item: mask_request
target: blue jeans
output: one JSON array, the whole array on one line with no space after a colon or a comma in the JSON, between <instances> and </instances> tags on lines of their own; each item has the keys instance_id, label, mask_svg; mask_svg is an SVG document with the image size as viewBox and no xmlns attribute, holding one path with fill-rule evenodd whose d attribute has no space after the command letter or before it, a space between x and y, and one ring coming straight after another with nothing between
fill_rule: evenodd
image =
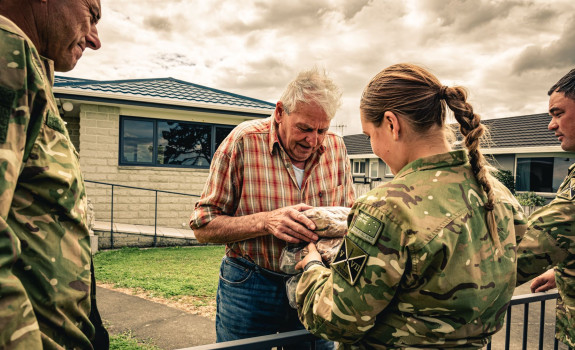
<instances>
[{"instance_id":1,"label":"blue jeans","mask_svg":"<svg viewBox=\"0 0 575 350\"><path fill-rule=\"evenodd\" d=\"M222 261L217 296L217 307L216 324L217 342L223 342L302 329L304 328L298 318L297 311L289 306L285 286L285 282L290 276L265 270L243 258L234 258L224 257ZM333 342L319 339L315 342L317 350L331 350L335 348ZM283 349L310 349L312 344L308 343L296 344L285 347Z\"/></svg>"}]
</instances>

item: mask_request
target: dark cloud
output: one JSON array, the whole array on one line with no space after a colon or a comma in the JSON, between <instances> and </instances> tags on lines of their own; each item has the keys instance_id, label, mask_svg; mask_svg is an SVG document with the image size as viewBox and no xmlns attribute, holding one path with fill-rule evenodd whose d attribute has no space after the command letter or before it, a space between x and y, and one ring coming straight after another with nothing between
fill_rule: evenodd
<instances>
[{"instance_id":1,"label":"dark cloud","mask_svg":"<svg viewBox=\"0 0 575 350\"><path fill-rule=\"evenodd\" d=\"M507 18L514 7L521 6L527 6L529 3L518 1L508 1L496 2L481 0L482 1L459 0L430 0L421 5L427 10L430 11L430 15L440 22L440 25L446 27L453 27L464 32L475 31L495 20Z\"/></svg>"},{"instance_id":2,"label":"dark cloud","mask_svg":"<svg viewBox=\"0 0 575 350\"><path fill-rule=\"evenodd\" d=\"M195 61L186 55L178 53L159 53L154 56L153 60L155 64L164 69L169 69L175 67L191 67L196 66Z\"/></svg>"},{"instance_id":3,"label":"dark cloud","mask_svg":"<svg viewBox=\"0 0 575 350\"><path fill-rule=\"evenodd\" d=\"M513 73L519 75L527 71L534 70L539 70L553 68L568 68L575 65L575 15L568 19L563 31L558 40L552 42L547 45L533 45L526 47L513 64Z\"/></svg>"},{"instance_id":4,"label":"dark cloud","mask_svg":"<svg viewBox=\"0 0 575 350\"><path fill-rule=\"evenodd\" d=\"M155 31L165 32L170 33L172 30L172 18L158 16L152 15L153 16L146 17L144 20L144 25L149 28L150 28Z\"/></svg>"},{"instance_id":5,"label":"dark cloud","mask_svg":"<svg viewBox=\"0 0 575 350\"><path fill-rule=\"evenodd\" d=\"M226 23L222 24L221 29L226 32L229 31L239 34L255 31L261 31L269 29L280 31L281 33L305 31L309 33L313 33L321 28L324 18L329 14L336 13L340 13L345 20L351 20L367 6L369 6L374 0L353 0L347 1L342 5L334 5L326 0L309 1L305 0L289 1L274 2L266 1L256 2L253 7L255 13L255 17L248 20L240 18L234 18Z\"/></svg>"}]
</instances>

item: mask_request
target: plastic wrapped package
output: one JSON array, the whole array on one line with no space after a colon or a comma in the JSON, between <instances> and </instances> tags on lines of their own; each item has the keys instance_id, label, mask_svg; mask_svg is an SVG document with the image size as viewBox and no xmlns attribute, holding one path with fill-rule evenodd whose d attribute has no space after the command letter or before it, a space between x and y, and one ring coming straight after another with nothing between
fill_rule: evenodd
<instances>
[{"instance_id":1,"label":"plastic wrapped package","mask_svg":"<svg viewBox=\"0 0 575 350\"><path fill-rule=\"evenodd\" d=\"M322 257L322 259L327 266L332 262L347 231L347 218L351 208L343 207L317 207L301 212L316 224L316 232L320 238L316 244L318 251ZM295 269L295 265L306 256L308 252L307 245L309 244L304 242L296 245L290 244L283 249L280 258L280 269L287 274L296 274L302 271Z\"/></svg>"},{"instance_id":2,"label":"plastic wrapped package","mask_svg":"<svg viewBox=\"0 0 575 350\"><path fill-rule=\"evenodd\" d=\"M319 237L343 237L347 232L347 219L351 209L347 207L317 207L301 212L315 223L316 227L314 231Z\"/></svg>"}]
</instances>

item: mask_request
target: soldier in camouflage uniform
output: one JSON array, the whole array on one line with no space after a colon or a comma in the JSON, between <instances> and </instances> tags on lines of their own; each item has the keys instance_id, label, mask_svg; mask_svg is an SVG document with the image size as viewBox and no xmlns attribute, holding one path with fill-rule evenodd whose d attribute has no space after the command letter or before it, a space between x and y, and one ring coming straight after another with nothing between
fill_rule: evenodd
<instances>
[{"instance_id":1,"label":"soldier in camouflage uniform","mask_svg":"<svg viewBox=\"0 0 575 350\"><path fill-rule=\"evenodd\" d=\"M491 335L500 329L515 286L516 272L516 241L525 231L526 219L517 201L507 188L486 173L485 161L478 148L479 138L484 130L479 118L467 102L465 90L459 87L443 87L432 74L414 65L400 64L386 68L371 81L364 91L360 106L363 131L370 138L373 151L389 165L395 175L394 179L357 199L348 220L348 234L330 268L323 267L313 244L309 244L310 252L297 267L305 267L295 294L300 319L309 331L324 338L340 342L340 349L453 348L479 349L489 342ZM467 150L451 151L445 135L445 103L452 110L460 124Z\"/></svg>"},{"instance_id":2,"label":"soldier in camouflage uniform","mask_svg":"<svg viewBox=\"0 0 575 350\"><path fill-rule=\"evenodd\" d=\"M71 142L64 123L60 116L52 90L54 70L65 71L72 69L86 47L98 49L100 44L95 26L100 16L100 0L1 0L0 5L0 168L2 179L0 188L0 349L83 349L100 348L95 337L95 327L90 318L99 316L93 306L94 286L91 271L91 254L86 215L86 195L77 152Z\"/></svg>"},{"instance_id":3,"label":"soldier in camouflage uniform","mask_svg":"<svg viewBox=\"0 0 575 350\"><path fill-rule=\"evenodd\" d=\"M558 191L556 198L547 205L533 213L530 217L528 223L528 229L518 251L518 284L525 282L551 267L556 266L555 271L551 270L534 280L531 286L533 292L544 291L557 286L559 293L556 314L556 338L570 346L575 348L575 190L575 163L568 169L568 174ZM561 147L567 151L575 152L575 68L556 83L550 90L549 113L552 118L548 128L554 132L561 142Z\"/></svg>"}]
</instances>

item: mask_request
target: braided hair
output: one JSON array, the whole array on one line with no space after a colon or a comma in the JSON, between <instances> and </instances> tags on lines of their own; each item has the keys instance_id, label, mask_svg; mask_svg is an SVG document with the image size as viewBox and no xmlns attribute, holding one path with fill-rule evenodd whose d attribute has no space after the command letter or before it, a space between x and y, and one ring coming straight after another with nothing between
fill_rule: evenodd
<instances>
[{"instance_id":1,"label":"braided hair","mask_svg":"<svg viewBox=\"0 0 575 350\"><path fill-rule=\"evenodd\" d=\"M464 138L464 144L468 151L470 164L475 177L487 196L486 211L492 211L494 204L494 193L491 185L487 168L487 162L480 150L480 139L487 129L481 123L480 116L474 113L472 106L467 101L467 91L462 87L451 87L443 86L436 77L426 70L416 65L403 63L390 66L379 73L370 81L364 90L361 98L360 105L364 118L378 127L382 122L385 111L391 111L405 119L416 133L424 133L433 126L445 127L447 107L453 111L455 118L460 126L460 131Z\"/></svg>"}]
</instances>

